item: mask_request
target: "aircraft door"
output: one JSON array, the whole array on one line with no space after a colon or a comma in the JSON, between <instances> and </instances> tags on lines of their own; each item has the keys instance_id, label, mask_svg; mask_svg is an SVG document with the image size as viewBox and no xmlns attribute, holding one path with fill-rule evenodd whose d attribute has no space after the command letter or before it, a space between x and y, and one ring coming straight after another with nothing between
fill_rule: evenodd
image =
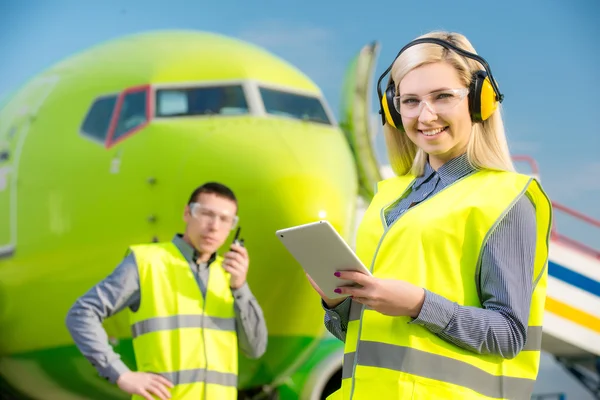
<instances>
[{"instance_id":1,"label":"aircraft door","mask_svg":"<svg viewBox=\"0 0 600 400\"><path fill-rule=\"evenodd\" d=\"M29 130L40 108L58 81L57 76L39 78L29 84L6 103L0 110L0 259L12 256L17 246L17 238L18 174L18 167L22 149Z\"/></svg>"}]
</instances>

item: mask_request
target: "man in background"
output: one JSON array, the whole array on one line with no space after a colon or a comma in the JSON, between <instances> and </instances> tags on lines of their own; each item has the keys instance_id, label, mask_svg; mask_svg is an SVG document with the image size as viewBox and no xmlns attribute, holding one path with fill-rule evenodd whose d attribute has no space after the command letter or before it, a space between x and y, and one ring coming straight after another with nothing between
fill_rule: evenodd
<instances>
[{"instance_id":1,"label":"man in background","mask_svg":"<svg viewBox=\"0 0 600 400\"><path fill-rule=\"evenodd\" d=\"M237 399L238 348L251 359L264 355L267 343L267 330L262 311L246 281L249 264L248 252L240 243L234 242L228 252L221 256L216 254L238 222L238 204L234 193L223 184L211 182L199 187L192 193L184 211L185 232L174 236L171 242L134 245L130 247L127 255L112 273L77 300L68 313L66 323L77 347L103 377L116 384L133 398L152 400L154 395L160 399ZM131 371L109 345L102 321L123 310L129 313L137 371Z\"/></svg>"}]
</instances>

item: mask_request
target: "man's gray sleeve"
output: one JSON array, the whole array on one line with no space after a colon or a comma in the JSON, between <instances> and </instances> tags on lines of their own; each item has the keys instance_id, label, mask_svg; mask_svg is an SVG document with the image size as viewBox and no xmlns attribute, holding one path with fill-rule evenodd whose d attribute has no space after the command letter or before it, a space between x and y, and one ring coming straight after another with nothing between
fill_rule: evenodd
<instances>
[{"instance_id":1,"label":"man's gray sleeve","mask_svg":"<svg viewBox=\"0 0 600 400\"><path fill-rule=\"evenodd\" d=\"M108 336L102 325L103 320L128 307L135 311L139 306L140 293L139 288L139 276L135 259L133 254L129 254L110 275L93 287L86 293L78 299L68 312L66 319L66 325L76 345L81 352L98 371L101 376L107 378L110 382L115 383L121 374L130 371L128 367L124 364L119 355L113 350L108 341Z\"/></svg>"},{"instance_id":2,"label":"man's gray sleeve","mask_svg":"<svg viewBox=\"0 0 600 400\"><path fill-rule=\"evenodd\" d=\"M268 334L265 321L261 308L246 282L245 284L237 290L232 290L235 301L236 328L238 337L238 341L240 349L244 354L250 358L259 358L265 353L268 339Z\"/></svg>"}]
</instances>

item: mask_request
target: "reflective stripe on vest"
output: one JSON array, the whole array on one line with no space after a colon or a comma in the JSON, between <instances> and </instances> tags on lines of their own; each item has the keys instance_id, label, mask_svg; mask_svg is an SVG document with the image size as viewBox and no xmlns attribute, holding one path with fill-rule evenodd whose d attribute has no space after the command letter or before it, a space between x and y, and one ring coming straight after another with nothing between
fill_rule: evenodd
<instances>
[{"instance_id":1,"label":"reflective stripe on vest","mask_svg":"<svg viewBox=\"0 0 600 400\"><path fill-rule=\"evenodd\" d=\"M482 250L491 232L514 203L524 194L535 204L537 226L536 255L532 280L534 284L530 309L526 343L522 351L510 360L497 355L479 354L460 348L421 325L411 323L410 317L389 317L352 301L345 343L342 387L334 398L362 400L365 396L411 400L436 398L455 399L529 398L538 373L545 297L547 282L547 264L549 233L551 224L551 204L535 180L520 174L480 170L456 182L429 199L412 207L390 226L385 223L384 213L410 186L415 177L397 177L380 183L377 192L365 214L357 232L357 254L364 264L371 267L373 275L382 279L401 279L417 286L424 287L460 305L482 307L477 283Z\"/></svg>"},{"instance_id":2,"label":"reflective stripe on vest","mask_svg":"<svg viewBox=\"0 0 600 400\"><path fill-rule=\"evenodd\" d=\"M171 382L176 385L204 382L209 384L213 384L237 387L237 375L228 373L223 373L200 368L198 369L162 373L160 374Z\"/></svg>"},{"instance_id":3,"label":"reflective stripe on vest","mask_svg":"<svg viewBox=\"0 0 600 400\"><path fill-rule=\"evenodd\" d=\"M222 318L204 315L176 315L165 317L158 317L134 323L131 328L132 332L132 337L134 338L143 334L153 332L164 330L171 330L183 328L200 328L227 331L235 331L235 318Z\"/></svg>"},{"instance_id":4,"label":"reflective stripe on vest","mask_svg":"<svg viewBox=\"0 0 600 400\"><path fill-rule=\"evenodd\" d=\"M135 312L129 311L135 357L138 371L160 374L173 383L174 387L170 390L171 398L218 399L237 400L238 346L235 325L234 299L229 286L230 275L221 267L221 256L210 265L206 293L204 297L188 262L172 242L130 246L136 259L140 280L140 308Z\"/></svg>"},{"instance_id":5,"label":"reflective stripe on vest","mask_svg":"<svg viewBox=\"0 0 600 400\"><path fill-rule=\"evenodd\" d=\"M535 382L529 379L491 375L469 364L445 357L411 348L397 346L375 342L360 341L357 364L362 366L383 368L446 382L471 389L486 396L493 398L503 398L514 399L521 398L523 393L532 392ZM346 371L352 372L355 353L348 353L344 355L343 375L341 379L350 378ZM397 362L402 359L402 363Z\"/></svg>"}]
</instances>

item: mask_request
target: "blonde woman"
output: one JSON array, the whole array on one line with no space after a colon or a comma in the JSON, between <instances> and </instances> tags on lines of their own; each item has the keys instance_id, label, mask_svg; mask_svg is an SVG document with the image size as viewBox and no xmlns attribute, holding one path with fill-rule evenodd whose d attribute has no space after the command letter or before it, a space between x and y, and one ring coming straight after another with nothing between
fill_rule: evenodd
<instances>
[{"instance_id":1,"label":"blonde woman","mask_svg":"<svg viewBox=\"0 0 600 400\"><path fill-rule=\"evenodd\" d=\"M348 296L343 301L330 299L309 279L322 298L326 310L325 323L329 331L345 343L341 388L329 399L529 399L538 373L547 272L548 239L551 222L551 204L537 181L514 171L505 136L500 109L502 95L485 60L478 56L468 40L459 33L431 32L406 45L379 81L391 70L385 93L378 89L389 158L396 176L378 183L376 193L357 231L357 254L373 273L372 277L356 272L336 272L336 276L356 282L358 286L337 288L336 292Z\"/></svg>"}]
</instances>

